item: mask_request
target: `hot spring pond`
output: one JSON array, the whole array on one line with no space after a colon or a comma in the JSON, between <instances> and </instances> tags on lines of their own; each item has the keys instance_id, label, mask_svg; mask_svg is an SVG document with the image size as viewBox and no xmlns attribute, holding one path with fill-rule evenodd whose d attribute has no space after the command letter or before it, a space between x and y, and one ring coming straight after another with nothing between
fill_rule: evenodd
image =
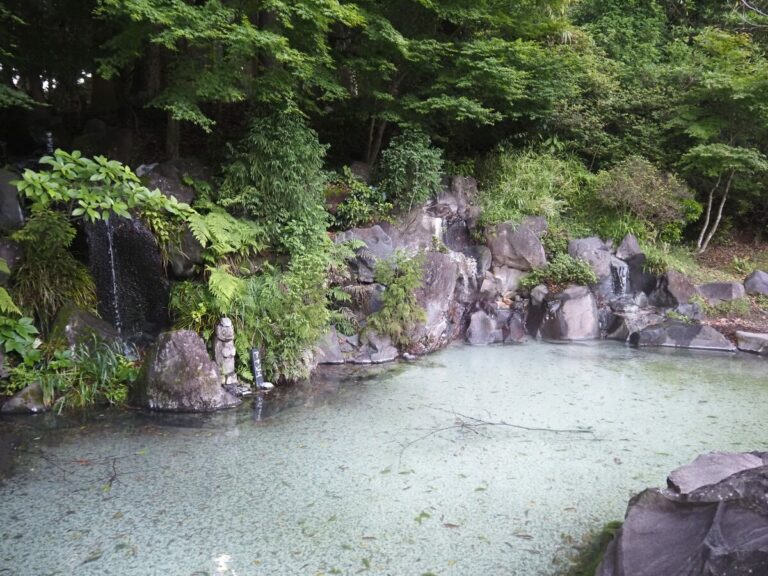
<instances>
[{"instance_id":1,"label":"hot spring pond","mask_svg":"<svg viewBox=\"0 0 768 576\"><path fill-rule=\"evenodd\" d=\"M663 485L668 472L705 451L768 450L768 363L755 357L716 354L636 351L617 345L550 345L533 343L516 347L467 348L459 345L414 363L381 368L324 370L313 384L277 394L262 405L202 417L105 412L78 419L47 416L0 419L0 574L19 576L73 575L212 576L351 574L428 575L543 575L560 573L586 533L623 516L629 496L647 486Z\"/></svg>"}]
</instances>

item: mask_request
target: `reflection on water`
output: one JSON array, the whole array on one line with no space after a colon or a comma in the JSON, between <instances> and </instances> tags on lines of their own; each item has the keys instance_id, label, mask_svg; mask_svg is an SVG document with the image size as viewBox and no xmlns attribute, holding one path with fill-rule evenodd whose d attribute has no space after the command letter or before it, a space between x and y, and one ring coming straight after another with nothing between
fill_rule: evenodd
<instances>
[{"instance_id":1,"label":"reflection on water","mask_svg":"<svg viewBox=\"0 0 768 576\"><path fill-rule=\"evenodd\" d=\"M236 410L210 415L174 415L107 411L79 417L40 416L0 420L0 575L170 575L225 576L319 574L465 575L558 573L585 533L623 514L629 495L648 485L663 485L667 471L707 450L767 450L763 424L768 416L768 382L764 359L715 354L637 351L614 345L567 346L533 345L485 349L454 347L420 362L370 369L326 368L311 382L261 396Z\"/></svg>"}]
</instances>

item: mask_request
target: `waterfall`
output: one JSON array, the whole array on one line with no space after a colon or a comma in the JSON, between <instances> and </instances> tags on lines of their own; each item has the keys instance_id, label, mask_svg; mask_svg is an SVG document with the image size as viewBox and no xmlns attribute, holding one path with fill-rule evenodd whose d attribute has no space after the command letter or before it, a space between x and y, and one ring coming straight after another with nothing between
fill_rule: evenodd
<instances>
[{"instance_id":1,"label":"waterfall","mask_svg":"<svg viewBox=\"0 0 768 576\"><path fill-rule=\"evenodd\" d=\"M629 294L630 290L629 281L629 267L627 263L615 257L611 259L611 268L613 283L613 291L616 296L623 296Z\"/></svg>"},{"instance_id":2,"label":"waterfall","mask_svg":"<svg viewBox=\"0 0 768 576\"><path fill-rule=\"evenodd\" d=\"M122 321L120 313L120 309L118 299L118 289L116 273L115 255L113 242L114 240L114 232L111 218L105 221L109 261L111 284L112 305L114 316L114 323L119 335L122 335Z\"/></svg>"},{"instance_id":3,"label":"waterfall","mask_svg":"<svg viewBox=\"0 0 768 576\"><path fill-rule=\"evenodd\" d=\"M437 239L437 241L442 242L444 241L444 220L438 217L432 218L433 230L433 237Z\"/></svg>"}]
</instances>

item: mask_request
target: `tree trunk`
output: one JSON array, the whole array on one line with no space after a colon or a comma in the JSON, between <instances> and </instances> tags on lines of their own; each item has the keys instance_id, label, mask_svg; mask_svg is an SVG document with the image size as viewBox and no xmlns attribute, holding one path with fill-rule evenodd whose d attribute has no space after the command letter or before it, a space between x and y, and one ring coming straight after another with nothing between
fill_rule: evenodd
<instances>
[{"instance_id":1,"label":"tree trunk","mask_svg":"<svg viewBox=\"0 0 768 576\"><path fill-rule=\"evenodd\" d=\"M366 156L366 161L369 167L372 167L379 155L383 141L384 135L388 124L386 120L379 120L378 128L374 133L375 119L373 119L369 136L368 150Z\"/></svg>"},{"instance_id":2,"label":"tree trunk","mask_svg":"<svg viewBox=\"0 0 768 576\"><path fill-rule=\"evenodd\" d=\"M167 112L167 120L165 149L166 155L168 160L175 160L179 158L180 138L180 124L178 120L173 117L171 112Z\"/></svg>"},{"instance_id":3,"label":"tree trunk","mask_svg":"<svg viewBox=\"0 0 768 576\"><path fill-rule=\"evenodd\" d=\"M710 190L709 194L704 224L701 231L697 241L697 249L701 249L704 239L705 235L710 223L711 211L713 203L714 193L720 185L722 174L720 174L714 187Z\"/></svg>"},{"instance_id":4,"label":"tree trunk","mask_svg":"<svg viewBox=\"0 0 768 576\"><path fill-rule=\"evenodd\" d=\"M723 210L731 185L733 178L735 174L735 170L732 170L727 181L723 196L719 205L716 219L703 245L699 250L698 254L703 254L706 250L709 244L717 230L722 217Z\"/></svg>"}]
</instances>

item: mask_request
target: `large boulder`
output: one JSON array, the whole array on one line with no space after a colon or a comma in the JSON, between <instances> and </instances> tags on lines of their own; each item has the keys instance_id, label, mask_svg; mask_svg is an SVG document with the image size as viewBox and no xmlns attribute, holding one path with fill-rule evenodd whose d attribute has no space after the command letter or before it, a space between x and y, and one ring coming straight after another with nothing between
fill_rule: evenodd
<instances>
[{"instance_id":1,"label":"large boulder","mask_svg":"<svg viewBox=\"0 0 768 576\"><path fill-rule=\"evenodd\" d=\"M471 315L470 322L465 335L467 342L474 346L485 346L491 344L503 342L504 338L502 326L492 317L482 310L478 310Z\"/></svg>"},{"instance_id":2,"label":"large boulder","mask_svg":"<svg viewBox=\"0 0 768 576\"><path fill-rule=\"evenodd\" d=\"M570 256L587 262L600 281L611 275L611 254L610 249L600 238L594 237L571 240L568 245L568 251Z\"/></svg>"},{"instance_id":3,"label":"large boulder","mask_svg":"<svg viewBox=\"0 0 768 576\"><path fill-rule=\"evenodd\" d=\"M693 296L697 294L696 286L683 274L676 271L670 270L664 274L660 280L658 287L652 296L652 300L655 305L673 308L682 304L688 304Z\"/></svg>"},{"instance_id":4,"label":"large boulder","mask_svg":"<svg viewBox=\"0 0 768 576\"><path fill-rule=\"evenodd\" d=\"M594 295L586 286L573 286L558 294L548 296L545 304L546 310L540 329L542 338L553 340L588 340L600 338L599 316L597 305Z\"/></svg>"},{"instance_id":5,"label":"large boulder","mask_svg":"<svg viewBox=\"0 0 768 576\"><path fill-rule=\"evenodd\" d=\"M744 286L747 294L754 295L768 295L768 273L761 270L756 270L745 279Z\"/></svg>"},{"instance_id":6,"label":"large boulder","mask_svg":"<svg viewBox=\"0 0 768 576\"><path fill-rule=\"evenodd\" d=\"M157 189L165 195L170 197L174 197L180 202L188 204L192 204L196 196L194 188L185 184L183 180L185 173L179 167L176 162L165 162L147 166L141 170L137 170L145 184L150 189Z\"/></svg>"},{"instance_id":7,"label":"large boulder","mask_svg":"<svg viewBox=\"0 0 768 576\"><path fill-rule=\"evenodd\" d=\"M74 347L80 344L90 344L95 339L111 344L119 340L119 333L112 325L97 317L90 312L67 304L58 313L51 329L49 340L58 344L63 344L69 347Z\"/></svg>"},{"instance_id":8,"label":"large boulder","mask_svg":"<svg viewBox=\"0 0 768 576\"><path fill-rule=\"evenodd\" d=\"M133 405L154 410L180 412L209 412L238 405L240 400L226 391L221 385L218 367L208 354L205 343L195 332L186 330L161 333L147 355L139 377L131 390L130 401Z\"/></svg>"},{"instance_id":9,"label":"large boulder","mask_svg":"<svg viewBox=\"0 0 768 576\"><path fill-rule=\"evenodd\" d=\"M647 327L630 335L630 343L637 347L666 347L721 351L735 351L736 347L722 334L710 326L693 323L687 323L674 320L668 320L659 324Z\"/></svg>"},{"instance_id":10,"label":"large boulder","mask_svg":"<svg viewBox=\"0 0 768 576\"><path fill-rule=\"evenodd\" d=\"M346 361L341 350L339 337L335 328L331 327L323 336L317 344L315 348L315 359L318 364L342 364Z\"/></svg>"},{"instance_id":11,"label":"large boulder","mask_svg":"<svg viewBox=\"0 0 768 576\"><path fill-rule=\"evenodd\" d=\"M486 300L494 300L500 297L505 297L516 292L519 288L522 280L528 273L504 266L499 266L493 268L484 274L480 289L482 298Z\"/></svg>"},{"instance_id":12,"label":"large boulder","mask_svg":"<svg viewBox=\"0 0 768 576\"><path fill-rule=\"evenodd\" d=\"M716 282L703 284L698 286L698 293L705 298L708 304L712 305L716 305L720 303L736 300L745 297L745 289L743 284L734 282Z\"/></svg>"},{"instance_id":13,"label":"large boulder","mask_svg":"<svg viewBox=\"0 0 768 576\"><path fill-rule=\"evenodd\" d=\"M50 408L50 404L45 402L43 391L40 383L36 382L18 392L3 404L0 410L3 414L34 414L48 411Z\"/></svg>"},{"instance_id":14,"label":"large boulder","mask_svg":"<svg viewBox=\"0 0 768 576\"><path fill-rule=\"evenodd\" d=\"M173 248L170 257L170 263L173 274L177 279L188 279L195 275L199 268L204 263L203 256L204 248L187 227L181 235L181 241L180 246Z\"/></svg>"},{"instance_id":15,"label":"large boulder","mask_svg":"<svg viewBox=\"0 0 768 576\"><path fill-rule=\"evenodd\" d=\"M378 261L391 257L395 250L395 246L391 237L378 225L366 228L357 228L338 233L334 239L338 243L353 241L362 242L366 245L355 250L356 258L349 263L357 281L365 283L373 283L375 274L375 266Z\"/></svg>"},{"instance_id":16,"label":"large boulder","mask_svg":"<svg viewBox=\"0 0 768 576\"><path fill-rule=\"evenodd\" d=\"M768 459L762 454L729 455L716 454L697 459L693 464L671 474L669 482L673 489L647 489L630 501L623 526L609 546L596 576L754 576L768 573L768 482Z\"/></svg>"},{"instance_id":17,"label":"large boulder","mask_svg":"<svg viewBox=\"0 0 768 576\"><path fill-rule=\"evenodd\" d=\"M738 349L742 351L750 352L762 355L768 355L768 334L754 333L742 331L737 331L735 334Z\"/></svg>"},{"instance_id":18,"label":"large boulder","mask_svg":"<svg viewBox=\"0 0 768 576\"><path fill-rule=\"evenodd\" d=\"M636 237L632 234L627 234L623 239L620 245L616 251L615 256L625 261L633 257L644 254Z\"/></svg>"},{"instance_id":19,"label":"large boulder","mask_svg":"<svg viewBox=\"0 0 768 576\"><path fill-rule=\"evenodd\" d=\"M476 265L476 272L477 276L481 276L492 267L492 254L489 248L485 246L474 245L469 247L462 251L467 256L475 261Z\"/></svg>"},{"instance_id":20,"label":"large boulder","mask_svg":"<svg viewBox=\"0 0 768 576\"><path fill-rule=\"evenodd\" d=\"M545 252L539 236L528 224L503 223L496 226L487 234L487 245L491 251L493 264L497 266L506 266L520 270L526 271L545 266L547 262Z\"/></svg>"},{"instance_id":21,"label":"large boulder","mask_svg":"<svg viewBox=\"0 0 768 576\"><path fill-rule=\"evenodd\" d=\"M357 364L379 364L394 361L399 356L399 352L389 336L379 334L371 330L365 330L360 338L360 347L350 359L350 362Z\"/></svg>"},{"instance_id":22,"label":"large boulder","mask_svg":"<svg viewBox=\"0 0 768 576\"><path fill-rule=\"evenodd\" d=\"M627 342L632 334L639 332L649 326L656 325L664 321L664 316L654 309L639 309L618 312L614 312L612 320L608 328L606 338L613 340L618 340L623 342Z\"/></svg>"},{"instance_id":23,"label":"large boulder","mask_svg":"<svg viewBox=\"0 0 768 576\"><path fill-rule=\"evenodd\" d=\"M14 172L0 168L0 232L9 232L20 228L24 223L24 218L19 201L16 187L10 183L20 178L20 176Z\"/></svg>"}]
</instances>

